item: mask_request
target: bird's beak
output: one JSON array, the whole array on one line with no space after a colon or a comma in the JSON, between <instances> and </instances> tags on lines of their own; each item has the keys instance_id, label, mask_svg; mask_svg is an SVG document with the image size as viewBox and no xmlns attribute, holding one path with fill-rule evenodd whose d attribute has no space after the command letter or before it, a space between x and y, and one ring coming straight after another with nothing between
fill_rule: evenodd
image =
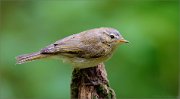
<instances>
[{"instance_id":1,"label":"bird's beak","mask_svg":"<svg viewBox=\"0 0 180 99\"><path fill-rule=\"evenodd\" d=\"M118 39L118 43L128 43L130 42L124 39L120 39L119 41Z\"/></svg>"}]
</instances>

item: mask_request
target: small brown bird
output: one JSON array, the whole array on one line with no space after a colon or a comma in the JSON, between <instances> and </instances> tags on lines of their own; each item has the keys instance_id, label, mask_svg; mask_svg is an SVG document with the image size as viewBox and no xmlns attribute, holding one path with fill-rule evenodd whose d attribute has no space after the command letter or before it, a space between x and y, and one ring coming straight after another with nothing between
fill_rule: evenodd
<instances>
[{"instance_id":1,"label":"small brown bird","mask_svg":"<svg viewBox=\"0 0 180 99\"><path fill-rule=\"evenodd\" d=\"M59 40L52 44L44 48L37 52L29 54L21 55L16 57L17 61L17 64L20 64L34 60L51 57L53 56L61 58L66 61L70 63L75 67L73 68L86 68L95 66L100 63L103 62L108 59L112 56L112 54L119 44L124 43L128 43L128 41L124 39L121 35L116 29L112 28L102 27L103 28L98 28L92 29L78 33L79 34L74 34L63 39Z\"/></svg>"}]
</instances>

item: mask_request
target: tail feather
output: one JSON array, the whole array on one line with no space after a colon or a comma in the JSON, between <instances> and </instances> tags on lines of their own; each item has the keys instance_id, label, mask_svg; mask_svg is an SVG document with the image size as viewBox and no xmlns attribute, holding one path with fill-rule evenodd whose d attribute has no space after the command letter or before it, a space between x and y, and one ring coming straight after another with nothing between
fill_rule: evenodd
<instances>
[{"instance_id":1,"label":"tail feather","mask_svg":"<svg viewBox=\"0 0 180 99\"><path fill-rule=\"evenodd\" d=\"M17 64L21 64L35 60L47 57L48 56L40 53L40 52L37 52L28 54L21 55L16 57L17 63Z\"/></svg>"}]
</instances>

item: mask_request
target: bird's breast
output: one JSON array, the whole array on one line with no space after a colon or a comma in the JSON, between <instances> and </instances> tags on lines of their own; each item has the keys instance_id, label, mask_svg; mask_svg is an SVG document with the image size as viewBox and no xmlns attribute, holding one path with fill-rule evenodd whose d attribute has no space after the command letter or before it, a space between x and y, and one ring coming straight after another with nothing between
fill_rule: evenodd
<instances>
[{"instance_id":1,"label":"bird's breast","mask_svg":"<svg viewBox=\"0 0 180 99\"><path fill-rule=\"evenodd\" d=\"M74 68L85 68L97 66L98 64L103 62L107 60L111 57L111 55L107 55L107 56L96 58L90 58L90 59L75 57L71 58L67 57L62 57L63 61L68 63L72 64Z\"/></svg>"}]
</instances>

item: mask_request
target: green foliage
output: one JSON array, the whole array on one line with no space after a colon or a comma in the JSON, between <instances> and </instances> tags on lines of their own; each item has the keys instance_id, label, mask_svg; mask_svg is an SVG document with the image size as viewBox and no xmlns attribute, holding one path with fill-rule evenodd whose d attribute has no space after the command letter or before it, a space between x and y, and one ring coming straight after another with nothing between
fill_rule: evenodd
<instances>
[{"instance_id":1,"label":"green foliage","mask_svg":"<svg viewBox=\"0 0 180 99\"><path fill-rule=\"evenodd\" d=\"M21 65L15 65L15 56L26 53L37 51L47 45L63 37L89 29L99 27L113 27L119 30L124 37L125 38L130 41L130 43L121 45L110 60L105 63L111 87L113 88L116 93L118 99L123 98L135 97L139 99L141 98L162 97L168 97L172 98L178 96L178 53L179 49L178 45L179 31L179 2L174 0L165 1L159 0L150 0L118 1L114 0L100 1L93 0L85 1L80 0L76 1L66 1L34 0L23 1L19 0L15 1L10 1L0 0L1 7L0 38L0 56L0 95L1 99L17 99L21 98L23 99L27 98L34 99L44 98L55 99L57 98L62 99L66 99L70 97L70 84L72 68L69 64L64 64L62 61L49 59L37 61Z\"/></svg>"}]
</instances>

